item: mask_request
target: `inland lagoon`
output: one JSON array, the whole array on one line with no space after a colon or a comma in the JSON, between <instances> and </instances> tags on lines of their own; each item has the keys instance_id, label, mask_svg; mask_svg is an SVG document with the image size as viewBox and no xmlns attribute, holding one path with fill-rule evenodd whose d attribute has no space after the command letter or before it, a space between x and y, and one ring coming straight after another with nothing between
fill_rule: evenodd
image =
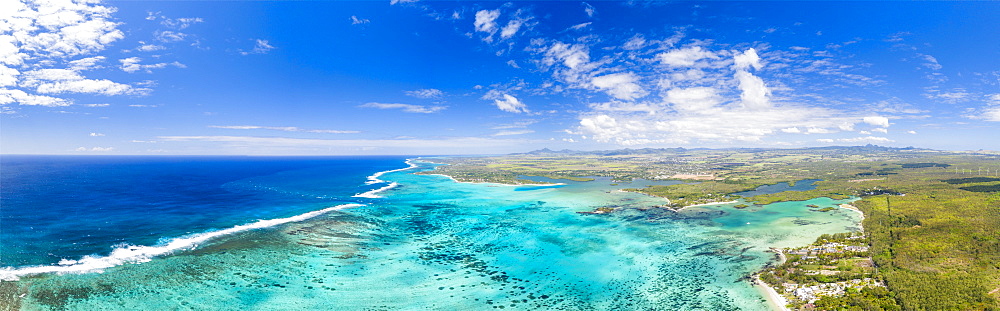
<instances>
[{"instance_id":1,"label":"inland lagoon","mask_svg":"<svg viewBox=\"0 0 1000 311\"><path fill-rule=\"evenodd\" d=\"M768 249L809 244L821 234L858 230L859 214L843 208L821 213L806 206L832 207L851 201L823 198L734 209L735 203L690 207L676 212L662 207L664 199L618 190L638 185L601 179L542 185L510 185L457 182L446 176L413 174L432 170L438 164L395 157L288 158L137 158L5 157L3 249L0 289L3 307L26 310L324 310L697 310L767 310L771 307L749 277L777 259ZM584 214L602 207L617 208L612 214Z\"/></svg>"}]
</instances>

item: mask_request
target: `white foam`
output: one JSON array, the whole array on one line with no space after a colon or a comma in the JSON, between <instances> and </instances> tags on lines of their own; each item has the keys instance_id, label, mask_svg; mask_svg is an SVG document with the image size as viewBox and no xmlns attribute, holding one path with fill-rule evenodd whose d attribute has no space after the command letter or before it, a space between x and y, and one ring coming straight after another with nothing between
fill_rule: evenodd
<instances>
[{"instance_id":1,"label":"white foam","mask_svg":"<svg viewBox=\"0 0 1000 311\"><path fill-rule=\"evenodd\" d=\"M396 172L411 169L417 167L417 165L411 162L414 159L408 159L404 162L409 165L407 166L409 167L397 169L378 172L372 175L367 177L368 181L366 181L366 184L384 183L385 181L378 178L387 173Z\"/></svg>"},{"instance_id":2,"label":"white foam","mask_svg":"<svg viewBox=\"0 0 1000 311\"><path fill-rule=\"evenodd\" d=\"M16 281L22 276L38 274L53 273L59 274L100 272L108 268L125 264L147 262L155 257L170 254L180 250L187 250L195 248L200 244L215 238L240 232L256 229L271 227L285 223L302 221L326 213L337 210L354 207L363 206L362 204L343 204L290 217L277 219L263 220L226 229L170 239L166 243L155 246L142 246L126 245L115 248L108 256L85 256L78 260L62 259L55 265L23 267L19 268L7 267L0 269L0 281Z\"/></svg>"},{"instance_id":3,"label":"white foam","mask_svg":"<svg viewBox=\"0 0 1000 311\"><path fill-rule=\"evenodd\" d=\"M360 193L356 194L351 197L358 198L362 198L377 199L383 197L377 193L384 191L394 188L400 184L394 182L389 184L384 187L367 191L368 192Z\"/></svg>"},{"instance_id":4,"label":"white foam","mask_svg":"<svg viewBox=\"0 0 1000 311\"><path fill-rule=\"evenodd\" d=\"M405 163L409 166L405 168L384 171L378 172L372 175L367 177L368 181L365 183L369 185L379 183L384 183L388 182L378 178L387 173L402 171L414 168L419 166L413 163L413 159L407 159ZM381 198L383 197L376 194L390 189L398 186L398 183L392 182L386 186L376 189L371 190L366 192L357 194L351 197L360 198Z\"/></svg>"}]
</instances>

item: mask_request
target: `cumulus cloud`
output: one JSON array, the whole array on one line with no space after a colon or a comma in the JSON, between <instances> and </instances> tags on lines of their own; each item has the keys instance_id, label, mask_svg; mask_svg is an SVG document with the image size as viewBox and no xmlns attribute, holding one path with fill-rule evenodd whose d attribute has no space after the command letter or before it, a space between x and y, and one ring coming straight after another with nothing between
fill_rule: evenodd
<instances>
[{"instance_id":1,"label":"cumulus cloud","mask_svg":"<svg viewBox=\"0 0 1000 311\"><path fill-rule=\"evenodd\" d=\"M77 93L87 93L107 95L143 94L147 89L135 88L126 84L117 83L106 79L87 79L76 70L68 69L40 69L28 71L22 74L23 78L20 84L23 87L34 88L37 93L48 94Z\"/></svg>"},{"instance_id":2,"label":"cumulus cloud","mask_svg":"<svg viewBox=\"0 0 1000 311\"><path fill-rule=\"evenodd\" d=\"M736 70L735 76L738 81L741 92L741 98L743 106L750 109L760 109L767 108L771 106L768 98L771 94L761 78L755 76L748 71L751 67L759 70L762 66L760 63L760 58L752 47L741 54L737 54L734 58L734 67Z\"/></svg>"},{"instance_id":3,"label":"cumulus cloud","mask_svg":"<svg viewBox=\"0 0 1000 311\"><path fill-rule=\"evenodd\" d=\"M862 117L826 108L814 107L791 103L771 103L770 91L762 79L752 74L749 70L761 70L765 66L754 48L732 55L732 65L724 68L718 65L727 63L718 57L725 54L705 50L699 47L690 47L659 54L660 62L683 72L691 68L712 68L716 71L729 69L734 75L728 77L736 83L722 83L727 78L723 75L713 75L711 80L693 81L695 85L702 83L709 84L700 86L675 86L670 83L662 84L661 101L634 102L629 100L591 105L592 111L581 114L579 125L574 132L599 142L608 142L626 146L704 143L721 143L759 142L768 136L781 133L799 135L822 135L852 130L857 123L868 123L883 128L888 127L888 119L881 117ZM739 92L739 99L732 98L734 85ZM865 138L870 141L879 141L879 138Z\"/></svg>"},{"instance_id":4,"label":"cumulus cloud","mask_svg":"<svg viewBox=\"0 0 1000 311\"><path fill-rule=\"evenodd\" d=\"M497 25L496 20L500 14L499 10L481 10L476 13L474 23L475 30L479 32L484 32L492 34L497 31Z\"/></svg>"},{"instance_id":5,"label":"cumulus cloud","mask_svg":"<svg viewBox=\"0 0 1000 311\"><path fill-rule=\"evenodd\" d=\"M704 59L715 59L719 58L716 54L710 51L706 50L699 46L694 46L686 48L673 50L659 54L658 57L661 63L671 66L678 67L694 67L698 61Z\"/></svg>"},{"instance_id":6,"label":"cumulus cloud","mask_svg":"<svg viewBox=\"0 0 1000 311\"><path fill-rule=\"evenodd\" d=\"M106 135L102 133L92 132L89 135L89 136L94 137L99 137L106 136Z\"/></svg>"},{"instance_id":7,"label":"cumulus cloud","mask_svg":"<svg viewBox=\"0 0 1000 311\"><path fill-rule=\"evenodd\" d=\"M339 134L360 133L359 131L347 130L334 130L312 129L304 129L296 127L285 127L263 126L246 125L228 126L218 126L214 125L208 127L213 128L227 129L246 130L261 129L291 132L325 133L330 134Z\"/></svg>"},{"instance_id":8,"label":"cumulus cloud","mask_svg":"<svg viewBox=\"0 0 1000 311\"><path fill-rule=\"evenodd\" d=\"M591 79L591 84L595 87L604 91L608 94L617 99L624 100L632 100L649 94L637 83L639 77L632 73L616 73L595 77Z\"/></svg>"},{"instance_id":9,"label":"cumulus cloud","mask_svg":"<svg viewBox=\"0 0 1000 311\"><path fill-rule=\"evenodd\" d=\"M494 103L500 110L513 113L525 113L530 112L527 108L525 104L515 97L508 94L503 94L498 98L494 99Z\"/></svg>"},{"instance_id":10,"label":"cumulus cloud","mask_svg":"<svg viewBox=\"0 0 1000 311\"><path fill-rule=\"evenodd\" d=\"M0 6L0 83L0 104L16 103L22 105L51 106L66 106L72 104L71 100L50 95L77 93L108 95L143 94L148 90L104 79L90 79L83 75L84 71L100 68L105 60L104 56L88 56L102 51L114 42L124 38L124 33L117 29L118 23L112 21L113 8L99 5L94 1L54 1L16 0L3 2Z\"/></svg>"},{"instance_id":11,"label":"cumulus cloud","mask_svg":"<svg viewBox=\"0 0 1000 311\"><path fill-rule=\"evenodd\" d=\"M519 30L524 22L523 20L515 19L510 21L509 21L507 25L502 28L501 33L501 39L507 39L513 37Z\"/></svg>"},{"instance_id":12,"label":"cumulus cloud","mask_svg":"<svg viewBox=\"0 0 1000 311\"><path fill-rule=\"evenodd\" d=\"M889 119L885 117L879 116L869 116L863 118L863 122L872 125L882 127L888 127L890 126Z\"/></svg>"},{"instance_id":13,"label":"cumulus cloud","mask_svg":"<svg viewBox=\"0 0 1000 311\"><path fill-rule=\"evenodd\" d=\"M405 94L412 97L429 99L427 98L439 98L445 94L440 90L431 88L429 89L420 89L412 91L405 91Z\"/></svg>"},{"instance_id":14,"label":"cumulus cloud","mask_svg":"<svg viewBox=\"0 0 1000 311\"><path fill-rule=\"evenodd\" d=\"M364 108L389 109L398 109L408 113L434 113L446 109L446 106L428 106L408 104L394 103L384 103L372 102L358 106Z\"/></svg>"},{"instance_id":15,"label":"cumulus cloud","mask_svg":"<svg viewBox=\"0 0 1000 311\"><path fill-rule=\"evenodd\" d=\"M0 105L15 103L22 105L33 106L44 106L51 107L68 106L72 104L72 102L65 99L42 95L30 94L21 90L13 89L0 89Z\"/></svg>"}]
</instances>

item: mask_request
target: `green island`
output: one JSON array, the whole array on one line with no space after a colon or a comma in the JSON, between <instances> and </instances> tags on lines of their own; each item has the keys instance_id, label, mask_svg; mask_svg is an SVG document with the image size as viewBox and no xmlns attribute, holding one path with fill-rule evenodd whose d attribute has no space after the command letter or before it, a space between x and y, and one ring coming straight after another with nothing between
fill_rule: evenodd
<instances>
[{"instance_id":1,"label":"green island","mask_svg":"<svg viewBox=\"0 0 1000 311\"><path fill-rule=\"evenodd\" d=\"M501 156L434 158L429 161L446 164L427 174L443 174L464 182L489 182L513 184L537 183L520 177L535 176L582 181L597 176L623 181L636 179L685 181L675 185L658 185L627 190L665 198L670 201L664 208L681 209L692 205L743 200L736 208L786 201L801 201L819 197L838 199L858 197L852 205L864 214L863 232L825 235L814 244L794 249L774 250L788 259L762 272L757 276L787 298L790 308L822 310L1000 310L1000 223L1000 153L987 151L954 152L914 148L868 146L789 149L632 149L608 151L554 151L546 149L526 153ZM767 185L793 182L818 178L811 189L745 196L735 194ZM604 208L592 214L616 213L615 209ZM835 208L826 207L813 210L828 211Z\"/></svg>"}]
</instances>

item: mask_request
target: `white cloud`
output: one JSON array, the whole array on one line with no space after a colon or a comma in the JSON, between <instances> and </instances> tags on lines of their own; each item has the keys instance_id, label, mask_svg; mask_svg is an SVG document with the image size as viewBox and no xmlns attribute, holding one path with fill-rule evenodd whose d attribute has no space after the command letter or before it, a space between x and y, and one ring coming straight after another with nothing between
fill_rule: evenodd
<instances>
[{"instance_id":1,"label":"white cloud","mask_svg":"<svg viewBox=\"0 0 1000 311\"><path fill-rule=\"evenodd\" d=\"M162 50L166 49L167 48L161 45L149 44L143 44L136 48L137 51L148 52Z\"/></svg>"},{"instance_id":2,"label":"white cloud","mask_svg":"<svg viewBox=\"0 0 1000 311\"><path fill-rule=\"evenodd\" d=\"M622 48L626 50L637 50L643 48L647 43L647 41L642 34L636 34L630 39L622 45Z\"/></svg>"},{"instance_id":3,"label":"white cloud","mask_svg":"<svg viewBox=\"0 0 1000 311\"><path fill-rule=\"evenodd\" d=\"M139 88L135 88L129 85L102 79L87 79L74 70L68 69L39 69L26 72L23 75L24 79L20 82L22 87L34 88L36 92L44 94L79 93L87 93L109 95L141 94L149 90Z\"/></svg>"},{"instance_id":4,"label":"white cloud","mask_svg":"<svg viewBox=\"0 0 1000 311\"><path fill-rule=\"evenodd\" d=\"M496 20L500 14L499 10L481 10L476 13L475 17L474 26L476 31L480 32L484 32L492 34L497 31L497 27Z\"/></svg>"},{"instance_id":5,"label":"white cloud","mask_svg":"<svg viewBox=\"0 0 1000 311\"><path fill-rule=\"evenodd\" d=\"M787 128L781 129L782 132L787 133L801 133L801 130L797 127L789 127L791 128Z\"/></svg>"},{"instance_id":6,"label":"white cloud","mask_svg":"<svg viewBox=\"0 0 1000 311\"><path fill-rule=\"evenodd\" d=\"M935 57L931 56L932 55L922 54L918 53L917 56L923 60L924 60L924 63L920 65L927 68L928 68L932 70L939 70L943 68Z\"/></svg>"},{"instance_id":7,"label":"white cloud","mask_svg":"<svg viewBox=\"0 0 1000 311\"><path fill-rule=\"evenodd\" d=\"M912 130L906 132L909 134L917 134L917 132Z\"/></svg>"},{"instance_id":8,"label":"white cloud","mask_svg":"<svg viewBox=\"0 0 1000 311\"><path fill-rule=\"evenodd\" d=\"M94 69L103 68L98 64L104 61L107 58L103 56L94 56L96 57L91 57L70 61L68 63L70 70L79 71L89 70Z\"/></svg>"},{"instance_id":9,"label":"white cloud","mask_svg":"<svg viewBox=\"0 0 1000 311\"><path fill-rule=\"evenodd\" d=\"M362 19L352 15L350 18L352 25L365 24L371 23L369 19Z\"/></svg>"},{"instance_id":10,"label":"white cloud","mask_svg":"<svg viewBox=\"0 0 1000 311\"><path fill-rule=\"evenodd\" d=\"M539 121L533 120L522 120L524 121L520 121L508 124L503 124L492 127L490 128L493 129L512 129L525 128L530 125L537 123Z\"/></svg>"},{"instance_id":11,"label":"white cloud","mask_svg":"<svg viewBox=\"0 0 1000 311\"><path fill-rule=\"evenodd\" d=\"M94 137L101 137L106 135L102 133L92 132L89 135L89 136Z\"/></svg>"},{"instance_id":12,"label":"white cloud","mask_svg":"<svg viewBox=\"0 0 1000 311\"><path fill-rule=\"evenodd\" d=\"M569 29L576 30L581 30L593 24L591 23L593 22L587 22L578 24L575 25L570 27Z\"/></svg>"},{"instance_id":13,"label":"white cloud","mask_svg":"<svg viewBox=\"0 0 1000 311\"><path fill-rule=\"evenodd\" d=\"M390 0L390 5L393 5L403 3L414 3L420 1L418 0Z\"/></svg>"},{"instance_id":14,"label":"white cloud","mask_svg":"<svg viewBox=\"0 0 1000 311\"><path fill-rule=\"evenodd\" d=\"M925 97L931 99L939 100L950 104L954 104L971 100L974 95L963 88L956 88L949 91L942 91L934 87L930 87L924 94Z\"/></svg>"},{"instance_id":15,"label":"white cloud","mask_svg":"<svg viewBox=\"0 0 1000 311\"><path fill-rule=\"evenodd\" d=\"M112 21L115 8L98 5L96 1L63 1L17 0L1 2L0 7L0 104L16 103L22 105L49 106L66 106L72 104L72 100L49 96L49 94L82 93L109 95L142 94L148 89L142 89L104 79L89 79L80 72L100 68L105 56L87 56L100 52L114 42L124 38L124 33L117 29L118 23Z\"/></svg>"},{"instance_id":16,"label":"white cloud","mask_svg":"<svg viewBox=\"0 0 1000 311\"><path fill-rule=\"evenodd\" d=\"M84 147L80 147L75 149L75 151L80 152L110 152L114 150L114 147L96 147L88 148Z\"/></svg>"},{"instance_id":17,"label":"white cloud","mask_svg":"<svg viewBox=\"0 0 1000 311\"><path fill-rule=\"evenodd\" d=\"M255 39L255 45L253 49L249 51L245 51L241 50L240 53L242 55L261 54L265 54L276 47L270 45L269 40Z\"/></svg>"},{"instance_id":18,"label":"white cloud","mask_svg":"<svg viewBox=\"0 0 1000 311\"><path fill-rule=\"evenodd\" d=\"M879 116L869 116L863 118L863 122L871 125L883 127L888 127L890 126L889 119L885 117Z\"/></svg>"},{"instance_id":19,"label":"white cloud","mask_svg":"<svg viewBox=\"0 0 1000 311\"><path fill-rule=\"evenodd\" d=\"M0 105L3 105L13 103L19 103L20 105L53 107L68 106L72 104L72 102L65 99L42 95L29 94L21 90L0 89Z\"/></svg>"},{"instance_id":20,"label":"white cloud","mask_svg":"<svg viewBox=\"0 0 1000 311\"><path fill-rule=\"evenodd\" d=\"M986 121L1000 122L1000 93L996 94L991 94L986 96L987 106L981 108L977 110L973 110L975 114L967 115L967 117L974 119L978 119Z\"/></svg>"},{"instance_id":21,"label":"white cloud","mask_svg":"<svg viewBox=\"0 0 1000 311\"><path fill-rule=\"evenodd\" d=\"M533 133L536 131L528 129L524 129L522 130L503 130L496 133L491 136L503 136L520 135Z\"/></svg>"},{"instance_id":22,"label":"white cloud","mask_svg":"<svg viewBox=\"0 0 1000 311\"><path fill-rule=\"evenodd\" d=\"M188 35L184 33L172 31L166 30L168 31L159 31L155 33L156 39L162 42L170 43L171 42L177 42L185 40Z\"/></svg>"},{"instance_id":23,"label":"white cloud","mask_svg":"<svg viewBox=\"0 0 1000 311\"><path fill-rule=\"evenodd\" d=\"M518 19L514 19L509 21L507 25L502 28L501 33L501 39L507 39L513 37L517 33L525 21Z\"/></svg>"},{"instance_id":24,"label":"white cloud","mask_svg":"<svg viewBox=\"0 0 1000 311\"><path fill-rule=\"evenodd\" d=\"M33 1L24 2L20 1L12 2L6 0L0 20L4 20L4 33L19 44L19 50L6 51L11 54L0 56L0 60L13 55L21 59L39 57L70 57L94 53L103 50L107 45L124 37L123 33L116 29L117 23L110 21L114 9L86 2L56 1L37 2Z\"/></svg>"},{"instance_id":25,"label":"white cloud","mask_svg":"<svg viewBox=\"0 0 1000 311\"><path fill-rule=\"evenodd\" d=\"M434 113L446 109L446 106L428 106L407 104L395 103L382 103L372 102L358 106L364 108L389 109L399 109L405 112L412 113Z\"/></svg>"},{"instance_id":26,"label":"white cloud","mask_svg":"<svg viewBox=\"0 0 1000 311\"><path fill-rule=\"evenodd\" d=\"M616 99L625 100L631 100L642 97L648 94L637 82L638 76L632 73L616 73L591 78L591 84L595 87L604 91Z\"/></svg>"},{"instance_id":27,"label":"white cloud","mask_svg":"<svg viewBox=\"0 0 1000 311\"><path fill-rule=\"evenodd\" d=\"M201 23L205 21L201 18L180 18L172 19L166 18L161 21L161 25L176 29L184 29L194 24Z\"/></svg>"},{"instance_id":28,"label":"white cloud","mask_svg":"<svg viewBox=\"0 0 1000 311\"><path fill-rule=\"evenodd\" d=\"M663 108L651 104L645 103L624 102L616 101L612 101L610 102L592 104L588 106L593 110L600 111L635 112L645 112L649 114L654 114Z\"/></svg>"},{"instance_id":29,"label":"white cloud","mask_svg":"<svg viewBox=\"0 0 1000 311\"><path fill-rule=\"evenodd\" d=\"M737 70L749 70L751 67L757 70L761 69L762 65L760 62L760 58L755 49L751 48L740 54L736 54L734 57L734 68Z\"/></svg>"},{"instance_id":30,"label":"white cloud","mask_svg":"<svg viewBox=\"0 0 1000 311\"><path fill-rule=\"evenodd\" d=\"M885 137L865 136L867 137L844 138L835 140L838 142L859 143L864 142L873 143L888 142L892 142L894 141Z\"/></svg>"},{"instance_id":31,"label":"white cloud","mask_svg":"<svg viewBox=\"0 0 1000 311\"><path fill-rule=\"evenodd\" d=\"M771 106L768 98L771 93L761 78L755 76L748 71L751 67L758 70L763 66L760 62L760 58L757 54L755 49L751 48L740 54L734 55L734 67L736 70L735 76L739 84L739 88L741 91L741 98L743 106L750 109L763 109Z\"/></svg>"},{"instance_id":32,"label":"white cloud","mask_svg":"<svg viewBox=\"0 0 1000 311\"><path fill-rule=\"evenodd\" d=\"M596 8L588 3L585 2L581 4L585 7L584 8L585 14L589 17L593 17L596 13Z\"/></svg>"},{"instance_id":33,"label":"white cloud","mask_svg":"<svg viewBox=\"0 0 1000 311\"><path fill-rule=\"evenodd\" d=\"M884 133L888 133L888 129L884 128L874 128L876 129L872 129L871 132Z\"/></svg>"},{"instance_id":34,"label":"white cloud","mask_svg":"<svg viewBox=\"0 0 1000 311\"><path fill-rule=\"evenodd\" d=\"M697 61L704 59L717 59L718 57L715 53L705 50L699 46L690 47L681 49L677 49L662 53L658 55L659 60L664 64L676 67L690 67L695 66Z\"/></svg>"},{"instance_id":35,"label":"white cloud","mask_svg":"<svg viewBox=\"0 0 1000 311\"><path fill-rule=\"evenodd\" d=\"M692 88L677 88L667 91L665 98L665 102L670 103L672 108L681 112L711 112L722 100L716 89L709 87L694 87Z\"/></svg>"},{"instance_id":36,"label":"white cloud","mask_svg":"<svg viewBox=\"0 0 1000 311\"><path fill-rule=\"evenodd\" d=\"M508 94L502 94L501 98L494 99L494 103L500 110L508 112L517 113L525 113L529 112L525 104L515 97Z\"/></svg>"},{"instance_id":37,"label":"white cloud","mask_svg":"<svg viewBox=\"0 0 1000 311\"><path fill-rule=\"evenodd\" d=\"M555 43L547 50L543 59L543 63L550 66L558 62L560 62L567 67L571 69L577 69L582 67L590 61L588 50L585 45L579 44L567 44L559 42Z\"/></svg>"},{"instance_id":38,"label":"white cloud","mask_svg":"<svg viewBox=\"0 0 1000 311\"><path fill-rule=\"evenodd\" d=\"M186 68L185 65L178 62L167 63L145 64L139 64L143 60L138 57L129 57L131 58L120 59L119 61L121 64L120 69L124 71L129 73L133 73L141 70L151 74L153 69L160 69L165 68L168 66L173 66L179 68Z\"/></svg>"},{"instance_id":39,"label":"white cloud","mask_svg":"<svg viewBox=\"0 0 1000 311\"><path fill-rule=\"evenodd\" d=\"M331 134L341 134L360 133L359 131L347 130L326 130L308 129L304 129L296 127L283 127L261 126L248 125L230 126L217 126L213 125L208 127L212 128L229 129L246 130L259 129L274 130L292 132L324 133Z\"/></svg>"},{"instance_id":40,"label":"white cloud","mask_svg":"<svg viewBox=\"0 0 1000 311\"><path fill-rule=\"evenodd\" d=\"M420 89L412 91L405 91L405 94L412 97L429 99L427 98L439 98L445 94L440 90L431 88L429 89Z\"/></svg>"}]
</instances>

